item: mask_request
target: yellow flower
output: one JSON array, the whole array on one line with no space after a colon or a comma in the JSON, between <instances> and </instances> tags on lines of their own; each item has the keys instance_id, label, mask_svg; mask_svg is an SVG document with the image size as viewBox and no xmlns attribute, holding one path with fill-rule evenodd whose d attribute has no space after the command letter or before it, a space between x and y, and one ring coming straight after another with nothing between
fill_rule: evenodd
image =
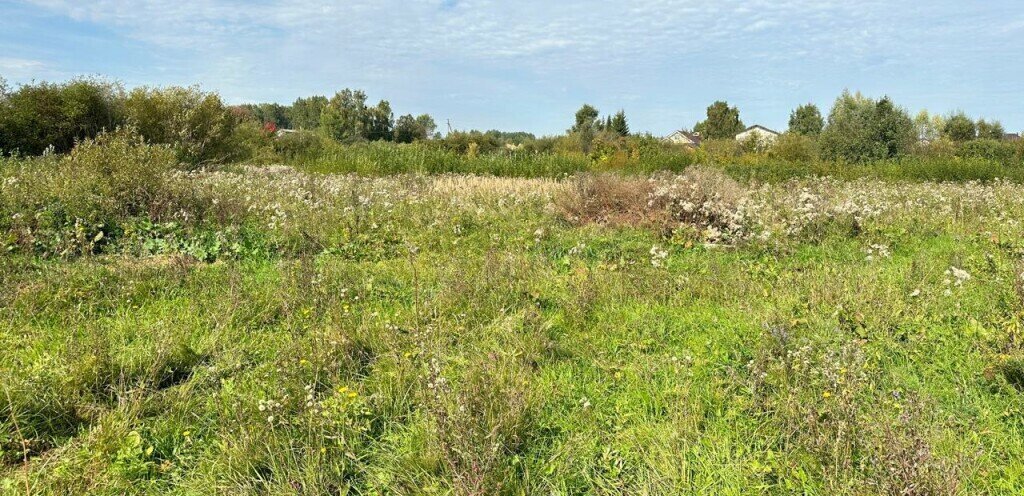
<instances>
[{"instance_id":1,"label":"yellow flower","mask_svg":"<svg viewBox=\"0 0 1024 496\"><path fill-rule=\"evenodd\" d=\"M830 392L826 391L824 391L822 396L827 399L828 398L832 396Z\"/></svg>"}]
</instances>

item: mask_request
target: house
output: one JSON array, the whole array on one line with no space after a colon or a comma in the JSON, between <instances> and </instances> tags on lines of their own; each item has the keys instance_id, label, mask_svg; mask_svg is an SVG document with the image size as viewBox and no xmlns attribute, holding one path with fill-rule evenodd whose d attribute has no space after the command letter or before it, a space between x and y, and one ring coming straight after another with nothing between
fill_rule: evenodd
<instances>
[{"instance_id":1,"label":"house","mask_svg":"<svg viewBox=\"0 0 1024 496\"><path fill-rule=\"evenodd\" d=\"M287 129L278 129L274 133L276 138L280 138L286 135L300 132L299 130Z\"/></svg>"},{"instance_id":2,"label":"house","mask_svg":"<svg viewBox=\"0 0 1024 496\"><path fill-rule=\"evenodd\" d=\"M1015 142L1020 141L1021 139L1021 135L1017 133L1008 133L1004 134L1004 141Z\"/></svg>"},{"instance_id":3,"label":"house","mask_svg":"<svg viewBox=\"0 0 1024 496\"><path fill-rule=\"evenodd\" d=\"M767 144L775 141L780 135L780 133L760 125L752 125L742 132L736 135L736 141L746 141L753 138L757 138L758 140Z\"/></svg>"},{"instance_id":4,"label":"house","mask_svg":"<svg viewBox=\"0 0 1024 496\"><path fill-rule=\"evenodd\" d=\"M678 130L663 138L664 141L674 144L682 145L687 147L696 148L700 146L702 139L699 132L693 132L693 133L683 130Z\"/></svg>"}]
</instances>

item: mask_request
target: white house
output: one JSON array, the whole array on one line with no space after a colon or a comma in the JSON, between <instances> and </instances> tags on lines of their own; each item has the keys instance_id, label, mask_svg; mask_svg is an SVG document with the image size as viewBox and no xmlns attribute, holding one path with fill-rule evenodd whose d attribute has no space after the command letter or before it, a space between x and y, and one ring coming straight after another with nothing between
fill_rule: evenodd
<instances>
[{"instance_id":1,"label":"white house","mask_svg":"<svg viewBox=\"0 0 1024 496\"><path fill-rule=\"evenodd\" d=\"M700 146L701 141L701 137L699 132L692 133L684 130L678 130L663 138L663 140L670 143L682 145L695 148Z\"/></svg>"},{"instance_id":2,"label":"white house","mask_svg":"<svg viewBox=\"0 0 1024 496\"><path fill-rule=\"evenodd\" d=\"M742 132L736 135L736 141L746 141L753 138L757 138L761 143L769 144L775 141L780 135L780 133L760 125L753 125Z\"/></svg>"}]
</instances>

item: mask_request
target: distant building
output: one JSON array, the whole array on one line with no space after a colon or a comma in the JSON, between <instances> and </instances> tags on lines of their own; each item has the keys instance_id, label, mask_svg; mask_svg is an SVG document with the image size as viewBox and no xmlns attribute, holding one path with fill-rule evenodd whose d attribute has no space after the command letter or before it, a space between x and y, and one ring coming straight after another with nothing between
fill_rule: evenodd
<instances>
[{"instance_id":1,"label":"distant building","mask_svg":"<svg viewBox=\"0 0 1024 496\"><path fill-rule=\"evenodd\" d=\"M1004 134L1004 141L1016 142L1021 140L1021 135L1017 133L1008 133Z\"/></svg>"},{"instance_id":2,"label":"distant building","mask_svg":"<svg viewBox=\"0 0 1024 496\"><path fill-rule=\"evenodd\" d=\"M690 132L682 130L678 130L663 138L664 141L671 143L695 148L700 146L702 139L699 132Z\"/></svg>"},{"instance_id":3,"label":"distant building","mask_svg":"<svg viewBox=\"0 0 1024 496\"><path fill-rule=\"evenodd\" d=\"M736 141L745 141L755 137L761 141L767 143L774 142L780 135L780 133L760 125L753 125L742 132L736 135Z\"/></svg>"},{"instance_id":4,"label":"distant building","mask_svg":"<svg viewBox=\"0 0 1024 496\"><path fill-rule=\"evenodd\" d=\"M277 129L275 133L275 137L279 138L284 136L288 134L298 133L300 132L299 130L287 129Z\"/></svg>"}]
</instances>

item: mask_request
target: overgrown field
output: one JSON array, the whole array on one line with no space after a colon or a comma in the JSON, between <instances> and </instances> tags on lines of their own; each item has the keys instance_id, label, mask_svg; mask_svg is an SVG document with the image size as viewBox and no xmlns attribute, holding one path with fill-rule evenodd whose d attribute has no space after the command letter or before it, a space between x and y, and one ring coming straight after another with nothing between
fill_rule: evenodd
<instances>
[{"instance_id":1,"label":"overgrown field","mask_svg":"<svg viewBox=\"0 0 1024 496\"><path fill-rule=\"evenodd\" d=\"M647 176L596 175L546 179L403 175L372 178L349 175L310 175L285 167L241 167L188 173L171 170L158 148L114 140L46 164L6 164L0 183L0 447L0 494L1021 494L1024 490L1024 186L1011 183L913 183L871 180L800 179L771 184L739 183L715 170L692 167L679 174ZM141 169L116 168L118 157Z\"/></svg>"}]
</instances>

